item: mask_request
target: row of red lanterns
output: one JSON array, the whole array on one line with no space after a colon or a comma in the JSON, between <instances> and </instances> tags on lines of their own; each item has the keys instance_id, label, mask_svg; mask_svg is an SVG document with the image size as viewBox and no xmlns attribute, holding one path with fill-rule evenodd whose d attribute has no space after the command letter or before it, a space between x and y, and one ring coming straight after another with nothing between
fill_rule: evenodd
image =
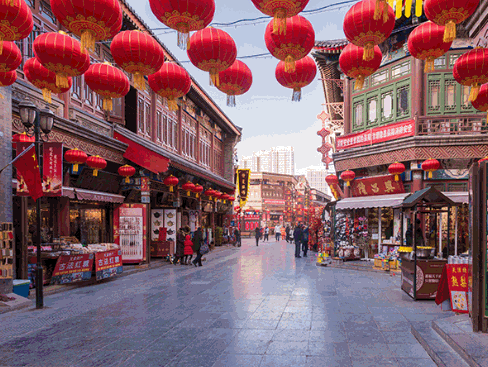
<instances>
[{"instance_id":1,"label":"row of red lanterns","mask_svg":"<svg viewBox=\"0 0 488 367\"><path fill-rule=\"evenodd\" d=\"M219 199L223 200L224 202L228 200L233 202L235 199L235 197L225 193L212 189L208 189L203 194L207 196L216 200ZM182 185L182 189L186 191L189 197L191 192L195 193L197 197L202 193L204 189L201 185L197 184L193 184L192 182L188 181ZM169 187L170 192L174 192L174 187L178 186L179 182L178 178L172 175L170 175L163 180L164 184Z\"/></svg>"}]
</instances>

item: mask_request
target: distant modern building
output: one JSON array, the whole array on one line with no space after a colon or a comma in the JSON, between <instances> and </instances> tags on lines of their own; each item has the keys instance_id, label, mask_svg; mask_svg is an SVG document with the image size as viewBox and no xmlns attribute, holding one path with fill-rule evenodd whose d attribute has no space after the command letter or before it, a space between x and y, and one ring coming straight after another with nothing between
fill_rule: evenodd
<instances>
[{"instance_id":1,"label":"distant modern building","mask_svg":"<svg viewBox=\"0 0 488 367\"><path fill-rule=\"evenodd\" d=\"M242 156L239 165L240 168L249 168L253 172L265 172L281 174L294 175L295 173L294 152L293 147L290 146L286 147L274 147L267 151L263 150L256 152L254 152L252 156Z\"/></svg>"},{"instance_id":2,"label":"distant modern building","mask_svg":"<svg viewBox=\"0 0 488 367\"><path fill-rule=\"evenodd\" d=\"M330 189L325 180L326 176L330 174L334 174L335 173L334 169L331 165L328 170L323 166L310 166L300 170L299 169L299 173L305 175L310 185L310 187L318 190L326 194L331 195Z\"/></svg>"}]
</instances>

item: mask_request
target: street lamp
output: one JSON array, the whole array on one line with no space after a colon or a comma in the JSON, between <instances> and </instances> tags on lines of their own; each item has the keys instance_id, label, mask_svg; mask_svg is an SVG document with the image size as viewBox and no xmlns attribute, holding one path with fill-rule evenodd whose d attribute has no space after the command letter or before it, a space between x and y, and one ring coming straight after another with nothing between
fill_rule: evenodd
<instances>
[{"instance_id":1,"label":"street lamp","mask_svg":"<svg viewBox=\"0 0 488 367\"><path fill-rule=\"evenodd\" d=\"M42 142L41 137L41 130L47 137L53 128L54 122L54 113L47 108L39 110L34 103L28 100L23 100L19 105L20 118L27 132L34 126L35 145L36 147L36 154L38 158L40 174L42 180L43 174L41 155L41 146ZM37 254L36 277L36 308L39 309L43 308L43 272L41 260L41 198L37 198L36 203L36 227Z\"/></svg>"}]
</instances>

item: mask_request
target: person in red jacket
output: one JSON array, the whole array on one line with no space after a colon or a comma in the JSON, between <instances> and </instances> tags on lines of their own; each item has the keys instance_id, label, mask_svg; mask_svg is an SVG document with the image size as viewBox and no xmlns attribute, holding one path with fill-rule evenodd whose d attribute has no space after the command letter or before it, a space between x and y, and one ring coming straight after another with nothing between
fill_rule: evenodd
<instances>
[{"instance_id":1,"label":"person in red jacket","mask_svg":"<svg viewBox=\"0 0 488 367\"><path fill-rule=\"evenodd\" d=\"M184 264L191 265L191 261L193 254L193 244L191 240L191 237L188 231L187 233L184 244Z\"/></svg>"}]
</instances>

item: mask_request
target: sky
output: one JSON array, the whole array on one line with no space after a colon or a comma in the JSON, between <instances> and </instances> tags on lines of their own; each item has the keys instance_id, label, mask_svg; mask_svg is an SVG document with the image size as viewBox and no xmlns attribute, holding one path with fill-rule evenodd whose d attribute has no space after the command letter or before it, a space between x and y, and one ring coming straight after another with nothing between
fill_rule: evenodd
<instances>
[{"instance_id":1,"label":"sky","mask_svg":"<svg viewBox=\"0 0 488 367\"><path fill-rule=\"evenodd\" d=\"M167 33L167 31L155 30L154 32L170 51L182 64L235 124L243 128L242 139L237 148L239 157L249 155L254 151L265 150L275 146L294 146L296 167L300 169L311 165L320 166L322 157L316 150L321 144L321 139L316 133L321 127L321 123L316 117L324 108L325 98L318 70L314 82L302 90L302 100L298 102L291 102L292 90L281 86L275 79L275 69L279 61L272 57L241 60L249 66L253 74L253 85L245 95L236 97L237 107L226 107L226 96L215 88L210 86L208 73L201 71L191 64L185 51L178 48L176 33ZM238 57L268 52L264 40L264 32L268 21L261 24L222 28L234 38L238 51ZM352 4L348 4L338 10L324 12L317 14L306 14L305 16L313 25L317 40L329 40L343 38L342 24L346 12ZM257 18L263 16L250 0L215 0L216 6L214 22L230 22L241 19ZM166 27L157 20L151 11L148 0L127 0L130 5L151 29ZM316 9L337 2L337 0L310 0L305 10Z\"/></svg>"}]
</instances>

